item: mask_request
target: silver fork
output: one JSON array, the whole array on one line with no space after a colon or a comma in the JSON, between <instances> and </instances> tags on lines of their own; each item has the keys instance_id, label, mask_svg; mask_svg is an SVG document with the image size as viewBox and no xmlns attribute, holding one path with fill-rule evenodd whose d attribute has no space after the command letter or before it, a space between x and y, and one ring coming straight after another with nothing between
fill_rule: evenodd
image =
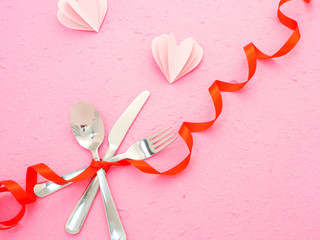
<instances>
[{"instance_id":1,"label":"silver fork","mask_svg":"<svg viewBox=\"0 0 320 240\"><path fill-rule=\"evenodd\" d=\"M125 153L117 155L109 159L108 158L108 162L116 162L124 159L139 160L144 160L152 156L160 151L166 147L173 142L177 138L170 127L168 127L148 137L133 144Z\"/></svg>"},{"instance_id":2,"label":"silver fork","mask_svg":"<svg viewBox=\"0 0 320 240\"><path fill-rule=\"evenodd\" d=\"M148 137L133 144L125 153L117 155L107 160L109 162L114 162L119 161L125 159L140 160L144 160L150 157L163 149L173 142L176 138L174 134L168 135L174 131L167 131L172 127L168 127ZM36 184L34 188L34 193L39 197L44 197L49 195L71 184L69 183L64 185L60 185L55 183L51 181L47 181L42 183ZM64 175L62 178L68 180L75 177L87 168L84 168Z\"/></svg>"},{"instance_id":3,"label":"silver fork","mask_svg":"<svg viewBox=\"0 0 320 240\"><path fill-rule=\"evenodd\" d=\"M170 144L176 139L175 135L172 130L168 131L171 127L159 131L159 132L139 141L134 144L124 153L105 160L109 162L114 162L119 161L124 159L139 160L144 160L152 156L162 150ZM84 202L80 200L75 207L73 211L68 219L66 223L65 228L68 232L73 234L79 232L92 205L96 192L91 194L90 200Z\"/></svg>"}]
</instances>

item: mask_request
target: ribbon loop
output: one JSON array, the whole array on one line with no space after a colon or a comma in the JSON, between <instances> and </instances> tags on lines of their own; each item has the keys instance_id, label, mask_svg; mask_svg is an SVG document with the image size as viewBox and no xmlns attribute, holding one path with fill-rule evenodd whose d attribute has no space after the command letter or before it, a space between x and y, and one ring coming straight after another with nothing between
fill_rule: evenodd
<instances>
[{"instance_id":1,"label":"ribbon loop","mask_svg":"<svg viewBox=\"0 0 320 240\"><path fill-rule=\"evenodd\" d=\"M70 182L78 182L91 177L102 167L107 173L111 166L125 166L132 165L139 170L145 173L165 175L173 175L182 172L188 165L190 160L193 144L192 132L197 132L205 130L211 127L219 116L222 110L222 102L221 91L226 92L233 92L242 89L249 81L253 76L256 70L257 59L268 59L283 56L292 50L296 45L300 38L300 34L297 22L294 20L286 16L280 11L280 7L285 3L292 0L281 0L278 7L278 17L281 23L292 30L294 31L289 38L281 48L274 54L270 56L263 53L252 43L250 43L244 47L249 69L248 77L246 81L241 83L230 83L217 80L209 87L209 92L215 107L215 117L212 121L198 123L184 122L181 126L179 132L180 135L188 147L189 151L188 156L177 165L170 169L164 172L160 172L155 169L144 161L123 160L119 162L111 163L103 161L92 161L89 167L76 177L67 181L58 175L46 165L42 163L28 167L26 179L26 191L17 183L10 180L4 181L0 181L0 192L8 192L21 204L22 208L16 216L9 220L0 222L0 230L4 230L12 228L18 224L25 212L25 205L36 201L36 197L32 190L37 183L37 174L39 174L45 178L59 184L64 184ZM308 4L311 0L303 0Z\"/></svg>"},{"instance_id":2,"label":"ribbon loop","mask_svg":"<svg viewBox=\"0 0 320 240\"><path fill-rule=\"evenodd\" d=\"M104 161L96 161L93 159L90 165L90 166L99 170L103 168L106 171L104 172L108 172L111 166L116 164L110 162Z\"/></svg>"}]
</instances>

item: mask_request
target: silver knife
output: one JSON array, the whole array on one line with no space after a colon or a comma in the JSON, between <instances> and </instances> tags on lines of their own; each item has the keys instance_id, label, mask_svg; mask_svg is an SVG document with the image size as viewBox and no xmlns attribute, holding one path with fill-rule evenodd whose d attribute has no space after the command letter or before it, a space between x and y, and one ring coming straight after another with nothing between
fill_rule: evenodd
<instances>
[{"instance_id":1,"label":"silver knife","mask_svg":"<svg viewBox=\"0 0 320 240\"><path fill-rule=\"evenodd\" d=\"M74 234L80 231L86 217L99 188L99 184L106 187L107 191L103 196L105 204L105 209L108 221L109 231L111 240L125 240L126 238L125 232L118 214L107 183L103 177L99 177L95 176L78 202L66 223L65 228L68 233ZM108 161L116 152L127 132L133 122L148 98L150 94L148 91L144 91L134 100L118 119L109 132L108 139L109 147L103 158L103 161ZM105 171L102 169L98 171L97 175L104 175Z\"/></svg>"},{"instance_id":2,"label":"silver knife","mask_svg":"<svg viewBox=\"0 0 320 240\"><path fill-rule=\"evenodd\" d=\"M72 182L62 185L57 184L51 181L47 181L47 182L40 183L35 185L34 188L34 193L39 197L44 197L49 195L71 184L72 184ZM133 121L136 116L139 112L134 113L135 110L140 110L148 98L150 94L148 91L144 91L136 98L126 110L123 114L124 115L128 110L128 115L131 114ZM60 176L66 180L69 180L75 177L85 170L87 168L83 168L67 174ZM111 156L111 158L116 150L112 147L110 148L109 148L105 155L103 159L104 161ZM109 136L110 138L111 132L112 131L116 131L120 127L114 126L113 127L110 132ZM119 146L121 142L120 135L114 137L118 137L118 142L120 141ZM116 133L111 134L116 136ZM135 109L134 106L137 106Z\"/></svg>"}]
</instances>

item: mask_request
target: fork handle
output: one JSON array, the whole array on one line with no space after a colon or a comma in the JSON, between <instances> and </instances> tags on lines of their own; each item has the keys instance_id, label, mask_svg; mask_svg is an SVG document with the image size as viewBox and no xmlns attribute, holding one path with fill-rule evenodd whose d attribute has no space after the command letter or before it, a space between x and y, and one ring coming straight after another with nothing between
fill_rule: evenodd
<instances>
[{"instance_id":1,"label":"fork handle","mask_svg":"<svg viewBox=\"0 0 320 240\"><path fill-rule=\"evenodd\" d=\"M125 153L121 154L119 154L113 157L108 159L108 162L115 162L123 160L127 158L127 154Z\"/></svg>"},{"instance_id":2,"label":"fork handle","mask_svg":"<svg viewBox=\"0 0 320 240\"><path fill-rule=\"evenodd\" d=\"M34 193L39 197L44 197L49 195L71 184L72 184L72 182L62 185L57 184L51 181L47 181L47 182L40 183L35 185L34 188ZM84 171L87 168L82 168L82 169L66 174L62 176L63 179L68 180L69 180L75 177Z\"/></svg>"},{"instance_id":3,"label":"fork handle","mask_svg":"<svg viewBox=\"0 0 320 240\"><path fill-rule=\"evenodd\" d=\"M72 182L62 185L57 184L51 181L48 181L34 185L34 193L39 197L44 197L49 195L71 184L72 184ZM66 180L72 179L84 171L87 168L83 168L67 174L66 174L62 176L61 177ZM108 158L108 162L116 162L127 158L125 153L123 154L119 154L109 159Z\"/></svg>"}]
</instances>

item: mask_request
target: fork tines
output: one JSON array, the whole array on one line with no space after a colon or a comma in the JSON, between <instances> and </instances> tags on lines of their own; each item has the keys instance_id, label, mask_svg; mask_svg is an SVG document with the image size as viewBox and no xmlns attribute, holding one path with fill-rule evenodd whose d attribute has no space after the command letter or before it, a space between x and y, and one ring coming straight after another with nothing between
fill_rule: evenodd
<instances>
[{"instance_id":1,"label":"fork tines","mask_svg":"<svg viewBox=\"0 0 320 240\"><path fill-rule=\"evenodd\" d=\"M177 137L175 135L171 126L169 127L164 129L150 136L148 140L152 143L153 146L156 151L160 151L166 147L174 141L175 141Z\"/></svg>"}]
</instances>

